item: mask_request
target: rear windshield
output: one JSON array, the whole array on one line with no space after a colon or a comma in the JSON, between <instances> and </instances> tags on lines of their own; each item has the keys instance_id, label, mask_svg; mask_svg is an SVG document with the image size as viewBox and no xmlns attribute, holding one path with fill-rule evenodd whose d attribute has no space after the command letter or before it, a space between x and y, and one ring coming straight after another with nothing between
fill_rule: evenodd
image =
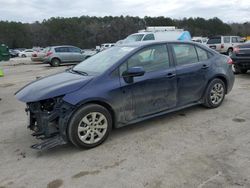
<instances>
[{"instance_id":1,"label":"rear windshield","mask_svg":"<svg viewBox=\"0 0 250 188\"><path fill-rule=\"evenodd\" d=\"M212 37L214 38L210 38L207 43L208 44L220 44L221 42L221 37Z\"/></svg>"}]
</instances>

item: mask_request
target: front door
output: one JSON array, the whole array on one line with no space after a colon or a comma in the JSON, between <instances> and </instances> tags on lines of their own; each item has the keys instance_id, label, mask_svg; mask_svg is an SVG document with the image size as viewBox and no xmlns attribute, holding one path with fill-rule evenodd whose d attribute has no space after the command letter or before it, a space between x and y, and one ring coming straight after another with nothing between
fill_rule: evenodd
<instances>
[{"instance_id":1,"label":"front door","mask_svg":"<svg viewBox=\"0 0 250 188\"><path fill-rule=\"evenodd\" d=\"M176 94L177 90L176 83L176 77L175 68L171 65L168 54L167 45L153 45L155 46L148 47L136 53L136 54L129 58L127 62L123 64L120 68L120 74L126 70L130 67L141 67L145 70L145 74L142 76L132 78L134 79L132 83L128 83L124 80L122 76L120 77L121 87L123 91L125 99L129 104L131 100L132 107L130 115L127 119L127 121L132 120L136 118L145 116L176 107Z\"/></svg>"}]
</instances>

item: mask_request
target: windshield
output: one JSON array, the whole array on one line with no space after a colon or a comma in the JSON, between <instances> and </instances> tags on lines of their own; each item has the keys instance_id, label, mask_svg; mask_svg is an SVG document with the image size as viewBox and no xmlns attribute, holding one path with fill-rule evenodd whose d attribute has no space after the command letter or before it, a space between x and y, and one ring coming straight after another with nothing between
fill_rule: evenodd
<instances>
[{"instance_id":1,"label":"windshield","mask_svg":"<svg viewBox=\"0 0 250 188\"><path fill-rule=\"evenodd\" d=\"M112 66L119 60L122 58L134 49L136 48L134 47L112 47L93 56L87 59L74 67L73 70L76 71L84 72L90 75L92 74L97 75L98 75L104 72L110 68Z\"/></svg>"},{"instance_id":2,"label":"windshield","mask_svg":"<svg viewBox=\"0 0 250 188\"><path fill-rule=\"evenodd\" d=\"M131 35L127 37L124 41L124 43L132 42L141 41L144 35L145 34L133 34L135 35Z\"/></svg>"}]
</instances>

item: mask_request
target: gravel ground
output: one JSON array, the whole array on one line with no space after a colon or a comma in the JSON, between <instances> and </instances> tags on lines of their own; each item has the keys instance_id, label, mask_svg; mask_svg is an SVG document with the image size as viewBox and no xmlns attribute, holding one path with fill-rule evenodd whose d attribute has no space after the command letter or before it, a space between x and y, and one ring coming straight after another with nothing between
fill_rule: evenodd
<instances>
[{"instance_id":1,"label":"gravel ground","mask_svg":"<svg viewBox=\"0 0 250 188\"><path fill-rule=\"evenodd\" d=\"M36 63L31 63L29 59L16 59L9 62L0 62L0 67L4 68L5 76L0 79L0 164L0 188L6 188L10 187L17 188L25 187L36 188L80 187L93 188L91 187L114 188L126 187L137 188L143 187L150 188L183 188L191 188L250 187L250 73L243 75L237 75L234 87L231 93L227 95L221 107L211 110L206 109L200 106L193 107L146 121L119 129L113 131L106 142L100 146L90 150L78 150L71 145L67 145L41 152L30 149L30 145L37 143L26 128L27 117L24 111L25 105L15 100L14 93L21 87L40 76L44 76L65 70L67 66L52 68L47 65Z\"/></svg>"}]
</instances>

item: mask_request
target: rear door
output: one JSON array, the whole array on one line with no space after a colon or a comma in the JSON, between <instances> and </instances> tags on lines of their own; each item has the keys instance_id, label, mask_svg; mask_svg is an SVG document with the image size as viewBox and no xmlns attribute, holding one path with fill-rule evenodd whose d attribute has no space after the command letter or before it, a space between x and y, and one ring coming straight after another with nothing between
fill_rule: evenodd
<instances>
[{"instance_id":1,"label":"rear door","mask_svg":"<svg viewBox=\"0 0 250 188\"><path fill-rule=\"evenodd\" d=\"M56 55L57 55L59 59L63 62L69 62L71 59L69 49L68 47L59 47L55 48Z\"/></svg>"},{"instance_id":2,"label":"rear door","mask_svg":"<svg viewBox=\"0 0 250 188\"><path fill-rule=\"evenodd\" d=\"M120 67L120 74L121 74L130 67L143 67L145 71L145 75L138 77L134 77L133 83L128 83L120 76L121 88L123 91L126 102L132 105L133 116L128 116L127 122L132 119L145 116L169 109L176 107L176 94L177 90L176 85L176 76L175 69L172 65L169 57L167 45L153 45L155 46L148 47L140 51L128 59L129 60Z\"/></svg>"},{"instance_id":3,"label":"rear door","mask_svg":"<svg viewBox=\"0 0 250 188\"><path fill-rule=\"evenodd\" d=\"M176 43L171 44L176 67L177 83L178 92L177 93L177 106L181 106L189 104L197 101L201 99L206 83L207 77L210 67L209 55L207 51L202 48L195 45L190 44Z\"/></svg>"}]
</instances>

